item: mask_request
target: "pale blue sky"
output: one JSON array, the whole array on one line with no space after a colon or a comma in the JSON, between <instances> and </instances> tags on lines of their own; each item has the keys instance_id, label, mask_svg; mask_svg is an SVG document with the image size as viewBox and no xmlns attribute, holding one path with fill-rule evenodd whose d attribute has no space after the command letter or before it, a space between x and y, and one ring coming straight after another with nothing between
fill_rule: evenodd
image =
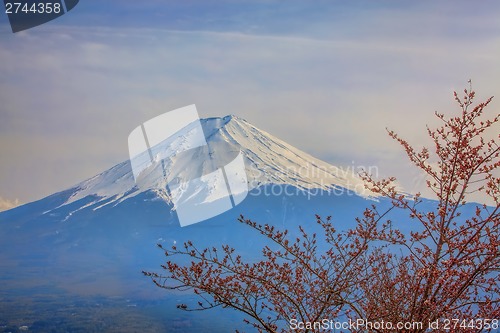
<instances>
[{"instance_id":1,"label":"pale blue sky","mask_svg":"<svg viewBox=\"0 0 500 333\"><path fill-rule=\"evenodd\" d=\"M425 124L434 122L433 111L447 112L455 110L451 92L464 88L471 77L479 99L500 94L500 1L439 1L178 1L82 0L71 12L45 25L15 34L11 33L5 13L0 18L0 207L5 200L32 201L73 185L127 159L127 136L138 124L163 112L194 103L203 117L237 114L260 128L317 157L339 166L378 166L381 175L396 175L408 190L420 189L421 179L410 169L399 147L386 136L386 126L396 130L418 146L425 142ZM500 103L494 100L491 109L498 112Z\"/></svg>"}]
</instances>

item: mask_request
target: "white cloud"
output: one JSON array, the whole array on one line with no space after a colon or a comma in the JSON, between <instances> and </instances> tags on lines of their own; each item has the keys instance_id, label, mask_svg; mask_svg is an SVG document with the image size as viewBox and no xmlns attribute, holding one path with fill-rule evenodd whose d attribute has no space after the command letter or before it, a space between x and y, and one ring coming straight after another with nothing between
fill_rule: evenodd
<instances>
[{"instance_id":1,"label":"white cloud","mask_svg":"<svg viewBox=\"0 0 500 333\"><path fill-rule=\"evenodd\" d=\"M18 199L13 200L9 200L2 197L0 197L0 212L3 211L8 210L12 208L16 207L21 204L20 203Z\"/></svg>"}]
</instances>

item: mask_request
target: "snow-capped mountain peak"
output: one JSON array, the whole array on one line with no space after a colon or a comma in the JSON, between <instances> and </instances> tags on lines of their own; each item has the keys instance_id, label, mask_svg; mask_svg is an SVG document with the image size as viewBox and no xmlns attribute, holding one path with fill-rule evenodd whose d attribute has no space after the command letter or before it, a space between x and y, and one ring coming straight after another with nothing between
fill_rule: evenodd
<instances>
[{"instance_id":1,"label":"snow-capped mountain peak","mask_svg":"<svg viewBox=\"0 0 500 333\"><path fill-rule=\"evenodd\" d=\"M249 190L266 185L289 185L299 190L308 191L318 189L322 190L347 191L366 197L371 194L364 188L362 180L350 170L344 170L317 159L264 131L257 128L238 116L229 115L224 117L201 119L201 125L207 142L207 146L183 152L182 146L192 133L192 124L188 125L177 133L154 147L154 164L147 168L135 180L129 160L123 162L77 185L70 190L71 194L64 205L89 196L94 196L95 200L102 201L103 205L116 204L145 191L154 191L159 199L170 201L166 186L199 177L225 165L241 152L244 160Z\"/></svg>"}]
</instances>

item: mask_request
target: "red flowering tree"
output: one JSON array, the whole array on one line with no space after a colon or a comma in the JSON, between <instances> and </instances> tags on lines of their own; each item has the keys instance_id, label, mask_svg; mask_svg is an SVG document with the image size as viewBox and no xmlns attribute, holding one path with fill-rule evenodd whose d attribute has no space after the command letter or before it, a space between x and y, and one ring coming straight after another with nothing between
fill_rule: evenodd
<instances>
[{"instance_id":1,"label":"red flowering tree","mask_svg":"<svg viewBox=\"0 0 500 333\"><path fill-rule=\"evenodd\" d=\"M500 165L499 128L500 113L485 120L484 109L491 102L492 98L473 106L475 93L469 88L461 99L455 92L455 99L460 107L460 114L447 119L443 114L435 113L444 124L436 130L428 129L428 133L434 144L433 155L426 147L417 152L412 146L393 131L389 131L389 135L401 144L411 162L419 168L428 176L427 187L432 190L437 200L432 208L426 207L420 195L410 196L398 193L394 184L394 178L378 181L367 175L363 177L371 190L391 200L393 207L408 212L410 226L415 226L410 234L402 234L396 223L389 220L382 224L374 220L368 224L372 226L372 238L403 249L399 255L385 251L371 256L374 263L372 278L359 283L366 296L356 306L362 316L372 320L409 323L422 322L423 328L412 327L405 332L425 332L430 324L435 332L468 332L497 331L500 312L500 181L498 173ZM491 204L468 204L468 197L480 194ZM494 134L490 140L485 139L488 134Z\"/></svg>"},{"instance_id":2,"label":"red flowering tree","mask_svg":"<svg viewBox=\"0 0 500 333\"><path fill-rule=\"evenodd\" d=\"M441 127L427 132L434 143L433 153L426 147L418 151L393 131L388 134L401 144L410 160L428 176L427 186L435 193L435 201L423 200L419 194L411 196L397 192L394 178L379 180L363 174L367 187L391 203L389 210L374 206L365 210L356 227L345 232L337 232L329 219L316 218L323 234L321 239L301 228L299 237L292 240L287 231L280 231L268 225L259 225L242 217L240 221L270 241L272 245L262 248L263 260L248 263L230 247L199 249L189 241L181 248L162 248L169 259L162 267L166 273L143 272L159 287L169 289L192 290L201 298L197 306L179 305L182 310L204 310L219 306L233 308L247 315L246 321L262 332L327 332L333 328L319 325L322 319L348 318L358 324L344 327L346 332L405 332L409 333L440 332L478 332L498 330L500 314L500 178L498 174L500 163L499 114L485 120L484 110L491 100L472 106L475 94L469 87L462 99L454 93L461 112L456 116L448 118L441 114L435 114L443 123ZM489 198L489 205L467 203L471 194ZM408 218L396 221L386 219L396 210L408 213ZM190 258L190 264L182 265L175 262L177 256ZM295 322L312 324L292 327ZM493 131L493 138L485 139Z\"/></svg>"},{"instance_id":3,"label":"red flowering tree","mask_svg":"<svg viewBox=\"0 0 500 333\"><path fill-rule=\"evenodd\" d=\"M280 231L269 225L260 225L240 216L239 222L247 225L272 242L262 249L263 260L248 263L230 247L198 249L192 242L185 243L181 249L173 246L170 250L158 245L170 259L162 268L169 273L163 275L144 271L145 275L152 277L154 283L161 288L180 290L192 290L201 298L196 307L180 304L178 308L189 311L204 310L220 306L232 308L244 313L249 317L244 321L256 328L260 332L287 332L288 323L320 322L324 318L336 317L348 302L355 302L360 280L369 264L367 260L368 238L353 233L345 234L337 232L328 218L324 221L317 215L317 221L323 233L323 246L318 246L318 238L316 234L308 235L304 229L300 228L300 235L291 241L287 231ZM180 265L174 262L176 256L188 257L192 262L188 265ZM311 332L298 328L297 332Z\"/></svg>"}]
</instances>

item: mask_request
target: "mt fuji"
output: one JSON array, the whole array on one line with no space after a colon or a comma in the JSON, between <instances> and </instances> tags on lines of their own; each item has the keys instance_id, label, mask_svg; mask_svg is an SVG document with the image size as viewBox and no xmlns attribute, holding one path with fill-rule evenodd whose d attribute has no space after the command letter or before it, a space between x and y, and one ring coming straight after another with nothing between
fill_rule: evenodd
<instances>
[{"instance_id":1,"label":"mt fuji","mask_svg":"<svg viewBox=\"0 0 500 333\"><path fill-rule=\"evenodd\" d=\"M351 191L360 196L369 196L369 192L365 190L362 181L353 173L325 163L263 131L236 116L228 116L221 118L202 119L201 124L209 146L208 155L216 155L220 164L231 159L239 151L243 153L250 190L265 185L290 185L302 190L320 189L325 190ZM165 190L168 181L174 179L191 179L211 171L215 165L203 155L204 151L199 151L197 155L179 153L175 152L189 134L189 125L172 138L166 140L158 147L170 151L164 165L158 162L135 182L129 161L124 162L69 189L68 196L61 206L69 204L90 196L95 198L89 205L98 205L93 208L98 210L105 205L116 205L147 191L154 191L158 198L170 202L169 194ZM164 177L162 168L168 170L168 176Z\"/></svg>"},{"instance_id":2,"label":"mt fuji","mask_svg":"<svg viewBox=\"0 0 500 333\"><path fill-rule=\"evenodd\" d=\"M174 140L162 142L163 148L171 150L168 156L146 170L136 181L128 160L70 188L34 202L0 213L0 326L21 325L21 316L30 327L41 321L47 322L47 298L53 306L74 309L61 316L63 322L69 322L81 312L74 300L89 300L92 305L97 296L101 305L121 298L128 313L141 305L140 300L167 302L160 317L167 321L188 320L172 306L180 299L191 296L170 294L157 288L141 274L142 270L157 270L165 258L155 245L159 243L169 245L191 240L200 247L227 244L237 247L242 254L254 258L260 255L260 250L265 243L258 235L249 234L249 228L235 221L241 214L257 222L273 224L281 228L293 229L297 225L315 225L314 214L331 215L346 226L354 221L354 217L374 198L365 190L361 179L350 170L343 170L315 158L235 116L200 120L209 149L194 156L175 151L188 131L189 124ZM225 213L193 225L181 227L166 183L176 179L191 179L210 172L216 167L209 158L214 155L221 164L232 159L239 151L243 157L249 192L243 202ZM180 323L178 332L198 330L200 326ZM27 303L28 308L29 316L23 310ZM222 331L229 328L221 325Z\"/></svg>"}]
</instances>

